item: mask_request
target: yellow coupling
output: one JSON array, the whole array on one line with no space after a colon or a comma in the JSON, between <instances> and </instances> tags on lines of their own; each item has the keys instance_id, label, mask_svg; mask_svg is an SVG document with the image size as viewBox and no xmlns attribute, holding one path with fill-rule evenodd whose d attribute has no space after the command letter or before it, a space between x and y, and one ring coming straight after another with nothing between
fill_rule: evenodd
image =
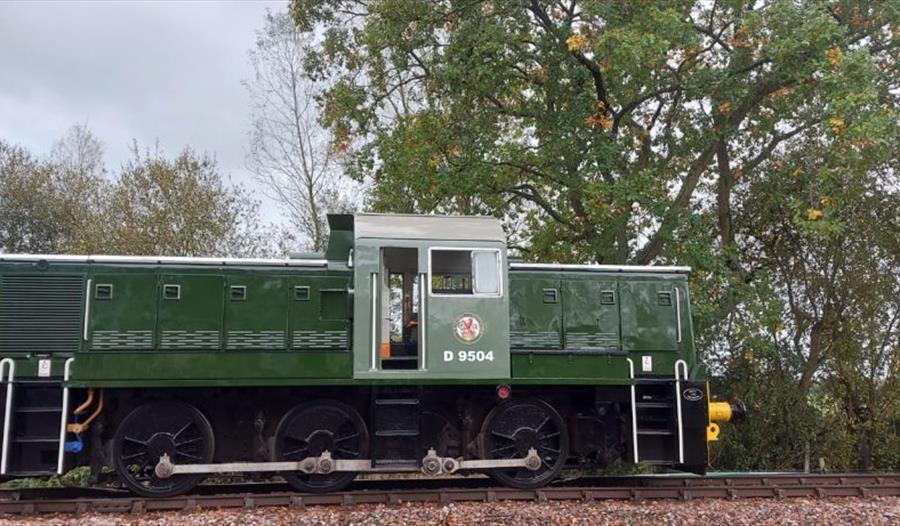
<instances>
[{"instance_id":1,"label":"yellow coupling","mask_svg":"<svg viewBox=\"0 0 900 526\"><path fill-rule=\"evenodd\" d=\"M719 422L727 422L731 421L732 415L731 405L726 402L708 402L708 418L709 422L707 428L707 442L717 441L720 433Z\"/></svg>"},{"instance_id":2,"label":"yellow coupling","mask_svg":"<svg viewBox=\"0 0 900 526\"><path fill-rule=\"evenodd\" d=\"M742 402L737 402L733 404L728 402L720 402L708 401L708 413L707 442L717 441L721 430L718 423L730 422L738 420L745 415L746 410ZM709 388L707 383L707 398L709 401Z\"/></svg>"},{"instance_id":3,"label":"yellow coupling","mask_svg":"<svg viewBox=\"0 0 900 526\"><path fill-rule=\"evenodd\" d=\"M731 422L733 415L731 403L726 402L710 402L708 406L709 422Z\"/></svg>"}]
</instances>

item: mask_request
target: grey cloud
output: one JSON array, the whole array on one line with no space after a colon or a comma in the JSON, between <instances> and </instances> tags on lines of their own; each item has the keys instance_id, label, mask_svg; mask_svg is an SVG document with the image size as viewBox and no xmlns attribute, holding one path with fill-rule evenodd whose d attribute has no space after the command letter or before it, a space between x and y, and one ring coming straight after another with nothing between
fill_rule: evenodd
<instances>
[{"instance_id":1,"label":"grey cloud","mask_svg":"<svg viewBox=\"0 0 900 526\"><path fill-rule=\"evenodd\" d=\"M147 146L157 139L168 154L177 153L185 144L217 156L221 168L236 180L253 185L243 165L248 126L248 99L240 81L249 76L247 52L255 40L255 30L262 26L265 9L285 9L286 1L270 2L0 2L0 138L25 146L37 153L46 153L52 144L72 123L85 122L106 145L108 166L115 168L127 158L132 138Z\"/></svg>"}]
</instances>

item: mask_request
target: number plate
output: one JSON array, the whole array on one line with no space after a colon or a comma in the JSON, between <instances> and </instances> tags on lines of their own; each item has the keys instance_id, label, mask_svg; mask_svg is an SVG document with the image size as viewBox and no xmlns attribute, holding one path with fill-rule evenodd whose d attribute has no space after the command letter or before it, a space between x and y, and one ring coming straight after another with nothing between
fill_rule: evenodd
<instances>
[{"instance_id":1,"label":"number plate","mask_svg":"<svg viewBox=\"0 0 900 526\"><path fill-rule=\"evenodd\" d=\"M443 352L443 358L444 362L450 362L454 361L463 362L494 362L494 354L492 350L484 351L485 350L453 351L448 350Z\"/></svg>"}]
</instances>

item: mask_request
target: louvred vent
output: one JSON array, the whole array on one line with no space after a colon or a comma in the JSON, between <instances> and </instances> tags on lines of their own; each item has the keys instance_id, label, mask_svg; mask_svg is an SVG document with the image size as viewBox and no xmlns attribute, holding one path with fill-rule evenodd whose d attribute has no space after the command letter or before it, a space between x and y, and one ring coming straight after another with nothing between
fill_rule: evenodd
<instances>
[{"instance_id":1,"label":"louvred vent","mask_svg":"<svg viewBox=\"0 0 900 526\"><path fill-rule=\"evenodd\" d=\"M13 274L0 277L0 352L74 352L78 350L81 337L84 284L84 279L82 275L26 274Z\"/></svg>"}]
</instances>

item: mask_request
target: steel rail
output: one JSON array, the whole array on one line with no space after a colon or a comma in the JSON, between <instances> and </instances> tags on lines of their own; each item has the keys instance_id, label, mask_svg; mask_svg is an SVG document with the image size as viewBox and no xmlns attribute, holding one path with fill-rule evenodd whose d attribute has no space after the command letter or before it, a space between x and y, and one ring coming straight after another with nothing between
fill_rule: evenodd
<instances>
[{"instance_id":1,"label":"steel rail","mask_svg":"<svg viewBox=\"0 0 900 526\"><path fill-rule=\"evenodd\" d=\"M147 499L122 491L81 488L89 493L76 499L64 492L75 488L0 490L0 513L19 515L47 513L135 513L155 511L189 511L200 508L252 508L268 506L286 506L296 508L315 505L396 504L404 502L432 503L514 501L617 500L688 500L700 498L811 498L900 496L900 474L845 474L823 475L799 474L766 474L701 477L679 476L646 476L579 479L540 489L525 490L493 486L487 478L442 479L363 480L356 483L347 491L324 494L306 494L286 491L284 484L268 483L199 486L194 494L164 499Z\"/></svg>"}]
</instances>

